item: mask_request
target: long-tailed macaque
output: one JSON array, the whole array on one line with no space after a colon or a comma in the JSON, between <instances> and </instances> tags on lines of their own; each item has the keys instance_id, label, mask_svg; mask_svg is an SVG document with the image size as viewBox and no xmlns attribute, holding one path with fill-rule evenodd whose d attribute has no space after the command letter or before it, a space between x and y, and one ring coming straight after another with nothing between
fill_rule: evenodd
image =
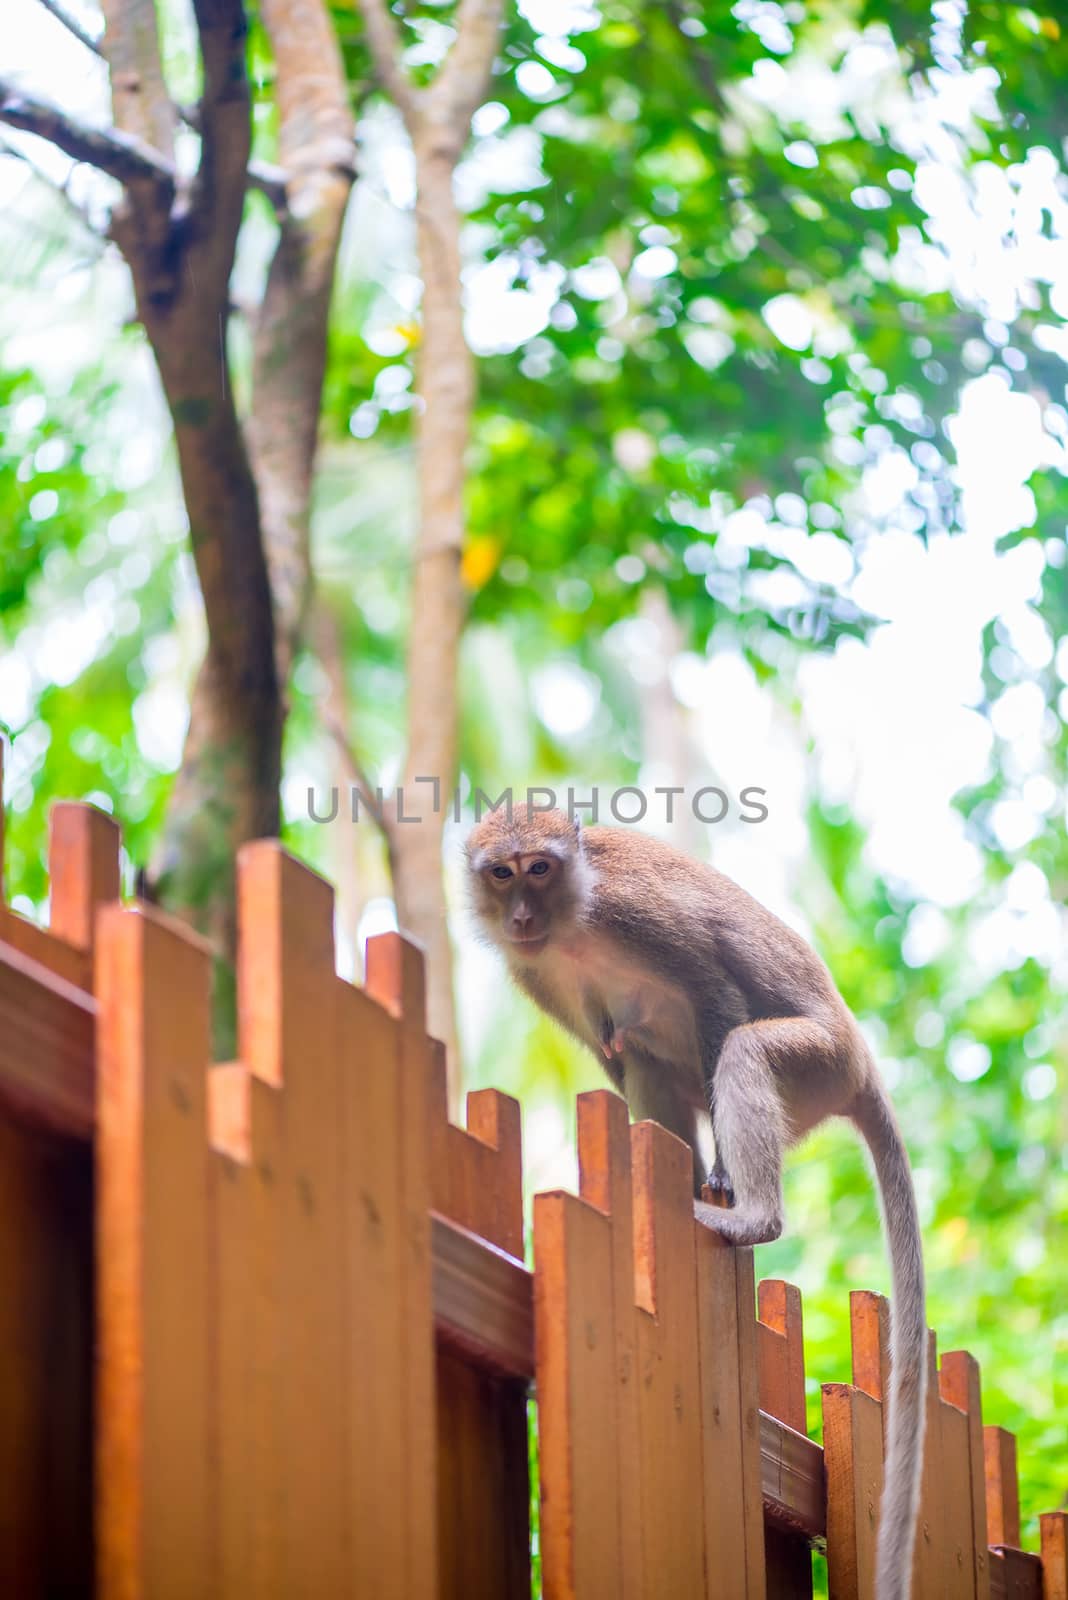
<instances>
[{"instance_id":1,"label":"long-tailed macaque","mask_svg":"<svg viewBox=\"0 0 1068 1600\"><path fill-rule=\"evenodd\" d=\"M593 1050L636 1117L653 1119L688 1142L694 1152L696 1193L706 1181L728 1198L729 1210L694 1201L698 1219L738 1245L775 1240L784 1225L781 1174L784 1149L831 1115L851 1118L870 1148L881 1198L892 1273L891 1370L885 1483L878 1538L878 1600L908 1600L923 1450L927 1362L924 1277L917 1209L906 1150L871 1054L826 967L805 941L727 877L657 840L624 828L582 827L561 812L494 811L475 826L466 847L474 910L483 933L503 952L513 977L532 999ZM705 1179L696 1130L710 1116L716 1164Z\"/></svg>"}]
</instances>

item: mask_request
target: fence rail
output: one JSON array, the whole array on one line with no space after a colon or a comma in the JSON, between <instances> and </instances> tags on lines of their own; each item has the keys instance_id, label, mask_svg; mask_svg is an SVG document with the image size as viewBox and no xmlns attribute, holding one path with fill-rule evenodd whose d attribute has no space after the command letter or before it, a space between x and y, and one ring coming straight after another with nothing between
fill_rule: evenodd
<instances>
[{"instance_id":1,"label":"fence rail","mask_svg":"<svg viewBox=\"0 0 1068 1600\"><path fill-rule=\"evenodd\" d=\"M14 1596L195 1597L519 1597L531 1594L527 1398L537 1397L541 1575L548 1600L809 1597L812 1544L825 1543L832 1597L871 1597L875 1524L882 1473L882 1398L887 1367L886 1302L862 1291L850 1297L854 1383L823 1386L824 1448L806 1437L801 1295L788 1283L754 1280L753 1257L693 1224L687 1150L654 1124L629 1127L623 1102L605 1090L578 1100L579 1193L535 1197L533 1273L524 1265L519 1106L494 1090L468 1096L466 1131L448 1123L441 1049L425 1035L422 959L399 935L370 941L365 991L335 977L330 887L270 842L248 846L239 862L239 1061L210 1065L208 952L188 931L152 910L118 904L118 830L91 807L63 805L51 814L51 927L44 931L0 904L0 1592ZM1068 1516L1042 1517L1042 1554L1021 1552L1014 1438L982 1423L978 1365L963 1351L936 1357L932 1335L927 1455L915 1572L915 1600L1068 1600Z\"/></svg>"}]
</instances>

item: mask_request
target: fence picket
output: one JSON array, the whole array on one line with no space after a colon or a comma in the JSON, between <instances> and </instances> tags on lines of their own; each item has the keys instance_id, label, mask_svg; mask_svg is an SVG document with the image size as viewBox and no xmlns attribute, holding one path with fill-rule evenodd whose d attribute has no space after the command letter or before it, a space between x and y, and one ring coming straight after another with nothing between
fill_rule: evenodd
<instances>
[{"instance_id":1,"label":"fence picket","mask_svg":"<svg viewBox=\"0 0 1068 1600\"><path fill-rule=\"evenodd\" d=\"M990 1586L985 1491L985 1480L980 1371L978 1363L965 1351L954 1351L943 1354L939 1377L942 1397L967 1413L968 1421L969 1495L971 1505L971 1547L973 1554L973 1583L976 1600L990 1600Z\"/></svg>"},{"instance_id":2,"label":"fence picket","mask_svg":"<svg viewBox=\"0 0 1068 1600\"><path fill-rule=\"evenodd\" d=\"M758 1286L758 1313L757 1331L759 1366L759 1388L761 1409L801 1434L806 1434L806 1418L802 1306L800 1290L781 1280L762 1280ZM765 1553L768 1600L808 1600L812 1592L812 1562L810 1549L804 1541L770 1524L765 1531Z\"/></svg>"},{"instance_id":3,"label":"fence picket","mask_svg":"<svg viewBox=\"0 0 1068 1600\"><path fill-rule=\"evenodd\" d=\"M581 1197L610 1219L612 1342L610 1354L614 1372L616 1458L610 1466L616 1485L616 1515L620 1570L619 1600L635 1600L642 1592L642 1539L640 1461L639 1377L635 1285L635 1256L630 1128L627 1107L619 1096L603 1089L579 1095L577 1103L577 1135Z\"/></svg>"},{"instance_id":4,"label":"fence picket","mask_svg":"<svg viewBox=\"0 0 1068 1600\"><path fill-rule=\"evenodd\" d=\"M132 1600L148 1593L155 1600L203 1594L210 1561L207 1134L206 1077L209 1058L209 958L200 942L156 914L112 905L102 909L98 923L99 1072L97 1087L97 1179L98 1365L96 1462L98 1589L101 1600Z\"/></svg>"},{"instance_id":5,"label":"fence picket","mask_svg":"<svg viewBox=\"0 0 1068 1600\"><path fill-rule=\"evenodd\" d=\"M631 1128L636 1286L639 1309L638 1340L644 1593L648 1599L699 1592L704 1583L703 1507L693 1488L701 1481L701 1406L698 1368L695 1239L692 1192L693 1157L687 1145L655 1124L644 1122Z\"/></svg>"},{"instance_id":6,"label":"fence picket","mask_svg":"<svg viewBox=\"0 0 1068 1600\"><path fill-rule=\"evenodd\" d=\"M988 1426L983 1429L988 1537L991 1546L1020 1546L1020 1518L1015 1435L1000 1426Z\"/></svg>"},{"instance_id":7,"label":"fence picket","mask_svg":"<svg viewBox=\"0 0 1068 1600\"><path fill-rule=\"evenodd\" d=\"M739 1329L739 1295L736 1252L709 1228L697 1227L696 1234L704 1505L705 1572L704 1593L708 1600L743 1600L762 1592L763 1550L752 1549L752 1507L746 1501L757 1498L761 1540L763 1533L763 1516L760 1501L759 1438L753 1456L752 1430L743 1414Z\"/></svg>"},{"instance_id":8,"label":"fence picket","mask_svg":"<svg viewBox=\"0 0 1068 1600\"><path fill-rule=\"evenodd\" d=\"M1040 1532L1043 1573L1043 1600L1068 1600L1068 1512L1059 1511L1043 1514L1040 1518Z\"/></svg>"},{"instance_id":9,"label":"fence picket","mask_svg":"<svg viewBox=\"0 0 1068 1600\"><path fill-rule=\"evenodd\" d=\"M965 1411L940 1398L938 1408L940 1427L943 1519L939 1531L944 1557L945 1592L948 1600L975 1600L975 1582L968 1417Z\"/></svg>"},{"instance_id":10,"label":"fence picket","mask_svg":"<svg viewBox=\"0 0 1068 1600\"><path fill-rule=\"evenodd\" d=\"M366 955L366 988L398 1021L398 1106L401 1141L396 1160L402 1222L401 1329L399 1355L404 1375L403 1397L399 1413L405 1445L405 1550L399 1579L404 1600L435 1600L439 1587L437 1445L430 1236L427 1196L430 1153L429 1095L434 1050L425 1032L425 981L422 953L399 934L387 933L368 940Z\"/></svg>"}]
</instances>

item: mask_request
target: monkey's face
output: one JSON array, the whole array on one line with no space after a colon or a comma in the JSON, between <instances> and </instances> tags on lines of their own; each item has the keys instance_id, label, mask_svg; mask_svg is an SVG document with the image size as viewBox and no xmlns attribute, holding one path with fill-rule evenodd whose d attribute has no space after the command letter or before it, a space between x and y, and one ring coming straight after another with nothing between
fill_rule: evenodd
<instances>
[{"instance_id":1,"label":"monkey's face","mask_svg":"<svg viewBox=\"0 0 1068 1600\"><path fill-rule=\"evenodd\" d=\"M572 924L580 906L584 864L578 828L552 811L538 818L537 825L489 817L473 831L466 848L475 911L485 932L513 959L532 960L543 952L552 938Z\"/></svg>"}]
</instances>

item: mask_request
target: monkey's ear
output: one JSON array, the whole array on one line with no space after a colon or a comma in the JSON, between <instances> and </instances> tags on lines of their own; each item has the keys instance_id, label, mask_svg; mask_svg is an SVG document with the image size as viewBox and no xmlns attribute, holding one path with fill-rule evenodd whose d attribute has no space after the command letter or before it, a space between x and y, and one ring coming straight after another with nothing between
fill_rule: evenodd
<instances>
[{"instance_id":1,"label":"monkey's ear","mask_svg":"<svg viewBox=\"0 0 1068 1600\"><path fill-rule=\"evenodd\" d=\"M582 820L576 815L571 819L573 828L577 842L581 843L582 835Z\"/></svg>"}]
</instances>

